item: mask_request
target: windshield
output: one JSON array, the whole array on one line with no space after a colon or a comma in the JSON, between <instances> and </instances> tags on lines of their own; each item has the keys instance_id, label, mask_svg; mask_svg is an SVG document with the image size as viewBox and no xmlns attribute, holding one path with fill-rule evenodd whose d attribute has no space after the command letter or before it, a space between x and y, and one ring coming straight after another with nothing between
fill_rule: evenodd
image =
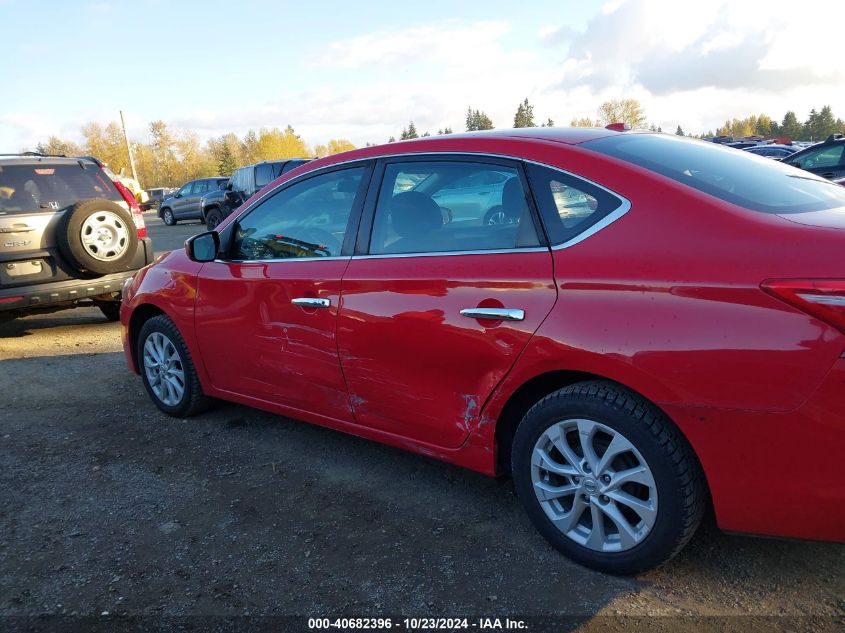
<instances>
[{"instance_id":1,"label":"windshield","mask_svg":"<svg viewBox=\"0 0 845 633\"><path fill-rule=\"evenodd\" d=\"M651 170L718 198L755 211L778 214L811 212L845 207L845 188L806 172L748 152L720 146L714 143L658 134L626 134L585 142L580 146Z\"/></svg>"},{"instance_id":2,"label":"windshield","mask_svg":"<svg viewBox=\"0 0 845 633\"><path fill-rule=\"evenodd\" d=\"M121 202L120 194L101 169L89 164L84 168L77 163L67 164L48 164L38 163L29 165L0 165L0 214L27 213L43 211L58 211L85 199L100 198Z\"/></svg>"}]
</instances>

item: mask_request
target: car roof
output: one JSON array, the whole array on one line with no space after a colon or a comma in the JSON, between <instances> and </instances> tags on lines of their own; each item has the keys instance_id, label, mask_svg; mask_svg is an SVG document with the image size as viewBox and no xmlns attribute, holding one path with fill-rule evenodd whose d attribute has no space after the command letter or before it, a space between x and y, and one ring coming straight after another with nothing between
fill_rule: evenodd
<instances>
[{"instance_id":1,"label":"car roof","mask_svg":"<svg viewBox=\"0 0 845 633\"><path fill-rule=\"evenodd\" d=\"M621 134L656 134L647 130L623 131L609 130L605 128L553 128L533 127L490 130L423 137L363 147L331 155L308 162L309 169L317 169L341 162L370 159L404 154L450 152L460 151L473 152L493 150L497 142L526 142L555 143L574 146L585 142ZM474 149L455 148L456 142L465 141L474 145Z\"/></svg>"},{"instance_id":2,"label":"car roof","mask_svg":"<svg viewBox=\"0 0 845 633\"><path fill-rule=\"evenodd\" d=\"M0 154L0 164L34 165L43 164L78 164L83 161L88 165L93 165L99 167L96 161L90 157L75 157L29 154Z\"/></svg>"}]
</instances>

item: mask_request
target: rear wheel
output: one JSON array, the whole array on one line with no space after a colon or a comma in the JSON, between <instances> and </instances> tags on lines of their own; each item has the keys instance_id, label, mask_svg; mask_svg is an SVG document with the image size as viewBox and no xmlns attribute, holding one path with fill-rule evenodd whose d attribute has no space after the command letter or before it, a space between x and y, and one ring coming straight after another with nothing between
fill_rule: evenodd
<instances>
[{"instance_id":1,"label":"rear wheel","mask_svg":"<svg viewBox=\"0 0 845 633\"><path fill-rule=\"evenodd\" d=\"M206 217L206 226L208 230L215 230L217 226L221 223L224 218L220 210L215 207L207 212Z\"/></svg>"},{"instance_id":2,"label":"rear wheel","mask_svg":"<svg viewBox=\"0 0 845 633\"><path fill-rule=\"evenodd\" d=\"M584 382L556 391L533 406L518 427L513 442L512 465L516 491L536 527L553 546L580 564L608 573L635 574L661 564L679 552L691 538L701 520L705 504L705 488L699 464L685 440L661 411L643 398L619 386L603 382Z\"/></svg>"},{"instance_id":3,"label":"rear wheel","mask_svg":"<svg viewBox=\"0 0 845 633\"><path fill-rule=\"evenodd\" d=\"M177 222L172 210L168 208L163 209L161 215L163 223L168 226L174 226Z\"/></svg>"},{"instance_id":4,"label":"rear wheel","mask_svg":"<svg viewBox=\"0 0 845 633\"><path fill-rule=\"evenodd\" d=\"M210 400L203 392L197 373L184 340L173 322L166 315L159 315L146 321L140 331L137 346L137 357L144 385L150 397L159 409L171 416L186 417L200 412L209 406Z\"/></svg>"},{"instance_id":5,"label":"rear wheel","mask_svg":"<svg viewBox=\"0 0 845 633\"><path fill-rule=\"evenodd\" d=\"M108 302L103 302L98 304L98 307L107 320L114 322L120 320L120 307L121 303L118 301L112 301Z\"/></svg>"}]
</instances>

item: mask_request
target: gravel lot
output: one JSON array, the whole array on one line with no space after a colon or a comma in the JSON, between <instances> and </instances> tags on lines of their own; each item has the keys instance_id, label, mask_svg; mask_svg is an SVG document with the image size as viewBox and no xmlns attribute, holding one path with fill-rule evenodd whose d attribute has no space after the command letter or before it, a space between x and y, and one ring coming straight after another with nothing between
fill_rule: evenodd
<instances>
[{"instance_id":1,"label":"gravel lot","mask_svg":"<svg viewBox=\"0 0 845 633\"><path fill-rule=\"evenodd\" d=\"M644 630L674 630L685 623L678 616L696 617L696 627L707 630L841 630L845 623L845 546L725 536L708 522L683 554L665 567L633 579L609 577L580 568L555 553L531 527L509 485L419 456L239 406L222 404L199 418L184 420L165 417L149 401L138 378L124 367L118 324L107 323L94 308L21 319L0 328L0 629L74 622L70 619L20 620L12 616L94 615L106 631L117 627L114 616L141 616L148 625L167 617L269 615L417 617L432 616L492 617L571 616L554 629L607 630L633 623ZM200 226L163 227L152 220L151 230L159 246L174 247ZM277 621L278 628L307 629L307 620ZM628 620L617 616L676 616ZM528 622L535 631L546 625Z\"/></svg>"}]
</instances>

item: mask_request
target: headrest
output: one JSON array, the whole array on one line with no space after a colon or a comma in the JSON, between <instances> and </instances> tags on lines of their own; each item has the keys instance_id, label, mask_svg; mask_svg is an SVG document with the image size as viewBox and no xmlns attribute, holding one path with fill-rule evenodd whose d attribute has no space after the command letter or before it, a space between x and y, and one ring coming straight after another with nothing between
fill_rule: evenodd
<instances>
[{"instance_id":1,"label":"headrest","mask_svg":"<svg viewBox=\"0 0 845 633\"><path fill-rule=\"evenodd\" d=\"M410 237L420 233L428 233L442 227L443 218L441 209L430 197L420 192L410 191L395 195L391 201L390 210L394 231L402 237Z\"/></svg>"},{"instance_id":2,"label":"headrest","mask_svg":"<svg viewBox=\"0 0 845 633\"><path fill-rule=\"evenodd\" d=\"M504 213L508 218L516 220L520 218L527 209L524 192L519 177L512 177L505 182L502 193L502 208Z\"/></svg>"}]
</instances>

